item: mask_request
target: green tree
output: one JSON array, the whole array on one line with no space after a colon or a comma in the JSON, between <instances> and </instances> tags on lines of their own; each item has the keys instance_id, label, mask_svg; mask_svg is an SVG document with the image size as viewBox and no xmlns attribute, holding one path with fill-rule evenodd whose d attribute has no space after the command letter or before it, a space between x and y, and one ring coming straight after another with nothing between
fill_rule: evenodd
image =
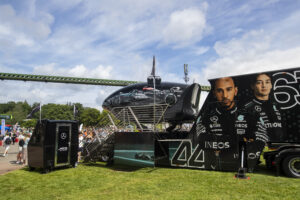
<instances>
[{"instance_id":1,"label":"green tree","mask_svg":"<svg viewBox=\"0 0 300 200\"><path fill-rule=\"evenodd\" d=\"M26 117L31 108L30 108L29 104L25 101L26 102L16 102L18 103L13 102L9 102L7 105L9 109L6 113L6 114L14 116L13 117L11 120L7 120L7 123L14 124L19 123L23 120L27 118Z\"/></svg>"},{"instance_id":2,"label":"green tree","mask_svg":"<svg viewBox=\"0 0 300 200\"><path fill-rule=\"evenodd\" d=\"M37 122L37 120L35 119L31 119L29 120L23 120L20 125L23 127L28 128L34 128Z\"/></svg>"},{"instance_id":3,"label":"green tree","mask_svg":"<svg viewBox=\"0 0 300 200\"><path fill-rule=\"evenodd\" d=\"M28 104L26 100L25 100L22 105L23 109L24 112L28 115L31 111L32 110L30 105Z\"/></svg>"},{"instance_id":4,"label":"green tree","mask_svg":"<svg viewBox=\"0 0 300 200\"><path fill-rule=\"evenodd\" d=\"M16 103L11 101L9 102L4 104L0 104L0 114L3 114L8 112L12 110L14 109L12 108L14 108Z\"/></svg>"},{"instance_id":5,"label":"green tree","mask_svg":"<svg viewBox=\"0 0 300 200\"><path fill-rule=\"evenodd\" d=\"M112 125L112 123L108 115L109 113L109 111L105 110L104 109L101 113L99 120L98 126L99 125L101 127L106 127L104 126ZM118 126L120 124L120 120L117 119L114 115L110 114L110 116L116 126Z\"/></svg>"},{"instance_id":6,"label":"green tree","mask_svg":"<svg viewBox=\"0 0 300 200\"><path fill-rule=\"evenodd\" d=\"M42 119L60 120L73 120L73 114L71 108L70 110L70 106L66 105L51 104L47 104L42 106Z\"/></svg>"},{"instance_id":7,"label":"green tree","mask_svg":"<svg viewBox=\"0 0 300 200\"><path fill-rule=\"evenodd\" d=\"M81 114L80 117L81 124L82 122L84 125L85 126L96 126L98 124L100 117L100 111L94 108L85 108Z\"/></svg>"}]
</instances>

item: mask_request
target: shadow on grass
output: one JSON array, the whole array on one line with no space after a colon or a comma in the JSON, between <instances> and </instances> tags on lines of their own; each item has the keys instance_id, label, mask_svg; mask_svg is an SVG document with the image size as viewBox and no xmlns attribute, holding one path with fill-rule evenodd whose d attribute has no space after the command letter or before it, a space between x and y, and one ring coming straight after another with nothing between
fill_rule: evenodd
<instances>
[{"instance_id":1,"label":"shadow on grass","mask_svg":"<svg viewBox=\"0 0 300 200\"><path fill-rule=\"evenodd\" d=\"M142 169L149 168L147 167L138 167L134 166L118 165L108 165L104 162L87 162L85 163L81 163L79 164L84 166L91 167L100 167L118 171L129 172L133 172ZM255 169L253 173L247 173L247 175L256 174L266 175L267 176L276 177L276 170L274 169L267 169L266 165L260 164ZM175 170L180 168L172 167L152 167L154 168L150 168L146 173L150 173L160 168L166 168ZM198 170L200 169L191 168L187 168L186 169L194 170ZM278 176L284 176L282 173ZM211 171L212 173L215 171ZM234 171L231 173L235 173Z\"/></svg>"},{"instance_id":2,"label":"shadow on grass","mask_svg":"<svg viewBox=\"0 0 300 200\"><path fill-rule=\"evenodd\" d=\"M253 174L258 174L262 175L275 177L277 176L276 171L276 169L275 168L271 169L269 169L265 166L267 165L258 165L255 169ZM282 172L278 175L281 176L285 177L285 176Z\"/></svg>"},{"instance_id":3,"label":"shadow on grass","mask_svg":"<svg viewBox=\"0 0 300 200\"><path fill-rule=\"evenodd\" d=\"M47 172L44 172L46 171L42 168L37 168L31 169L27 166L21 169L20 170L32 173L39 174L47 174L52 172L53 171L57 171L69 169L74 167L69 166L65 166L59 167L54 168Z\"/></svg>"},{"instance_id":4,"label":"shadow on grass","mask_svg":"<svg viewBox=\"0 0 300 200\"><path fill-rule=\"evenodd\" d=\"M43 169L41 168L37 168L33 170L30 170L28 166L25 167L21 169L20 170L32 173L38 174L42 174L43 173Z\"/></svg>"}]
</instances>

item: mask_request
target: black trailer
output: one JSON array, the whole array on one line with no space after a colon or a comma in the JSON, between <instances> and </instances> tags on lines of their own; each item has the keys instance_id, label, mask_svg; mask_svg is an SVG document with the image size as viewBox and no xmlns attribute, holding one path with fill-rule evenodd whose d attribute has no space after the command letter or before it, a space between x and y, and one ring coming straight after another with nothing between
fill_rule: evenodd
<instances>
[{"instance_id":1,"label":"black trailer","mask_svg":"<svg viewBox=\"0 0 300 200\"><path fill-rule=\"evenodd\" d=\"M127 164L139 166L166 166L204 169L208 170L233 171L243 168L249 172L253 172L265 147L270 150L263 155L269 168L275 167L278 173L282 171L288 176L300 178L300 68L281 70L214 79L210 80L212 88L197 117L190 132L142 133L115 133L114 164Z\"/></svg>"},{"instance_id":2,"label":"black trailer","mask_svg":"<svg viewBox=\"0 0 300 200\"><path fill-rule=\"evenodd\" d=\"M48 172L57 167L70 166L77 167L78 138L78 121L60 120L46 120L46 119L37 122L35 129L28 144L28 165L30 170L33 170L35 168L42 168L44 172Z\"/></svg>"}]
</instances>

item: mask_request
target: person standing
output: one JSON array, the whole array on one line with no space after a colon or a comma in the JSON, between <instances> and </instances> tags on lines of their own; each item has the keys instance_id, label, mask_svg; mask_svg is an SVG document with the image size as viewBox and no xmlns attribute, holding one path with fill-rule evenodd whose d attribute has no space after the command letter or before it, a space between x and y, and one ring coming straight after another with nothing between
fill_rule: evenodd
<instances>
[{"instance_id":1,"label":"person standing","mask_svg":"<svg viewBox=\"0 0 300 200\"><path fill-rule=\"evenodd\" d=\"M25 136L24 138L23 134L20 134L18 138L19 142L19 144L18 151L19 149L17 156L17 162L15 163L19 164L22 164L23 151L23 147L25 143Z\"/></svg>"},{"instance_id":2,"label":"person standing","mask_svg":"<svg viewBox=\"0 0 300 200\"><path fill-rule=\"evenodd\" d=\"M16 134L14 130L12 136L12 140L13 146L15 143L17 135Z\"/></svg>"},{"instance_id":3,"label":"person standing","mask_svg":"<svg viewBox=\"0 0 300 200\"><path fill-rule=\"evenodd\" d=\"M7 133L3 140L4 141L4 145L5 151L4 149L3 157L5 157L8 152L8 151L10 147L11 142L12 144L12 140L9 134Z\"/></svg>"},{"instance_id":4,"label":"person standing","mask_svg":"<svg viewBox=\"0 0 300 200\"><path fill-rule=\"evenodd\" d=\"M84 143L83 139L84 141L84 139L83 135L80 131L78 139L79 140L78 143L79 147L78 145L78 163L81 159L81 155L83 150Z\"/></svg>"},{"instance_id":5,"label":"person standing","mask_svg":"<svg viewBox=\"0 0 300 200\"><path fill-rule=\"evenodd\" d=\"M26 165L24 164L26 164L27 156L27 147L30 139L30 135L28 134L29 135L25 135L24 144L22 150L22 164Z\"/></svg>"}]
</instances>

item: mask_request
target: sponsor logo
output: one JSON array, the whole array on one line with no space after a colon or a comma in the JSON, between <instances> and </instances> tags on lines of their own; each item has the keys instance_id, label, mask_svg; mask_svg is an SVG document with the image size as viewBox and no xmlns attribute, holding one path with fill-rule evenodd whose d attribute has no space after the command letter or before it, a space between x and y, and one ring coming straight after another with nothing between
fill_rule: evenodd
<instances>
[{"instance_id":1,"label":"sponsor logo","mask_svg":"<svg viewBox=\"0 0 300 200\"><path fill-rule=\"evenodd\" d=\"M282 119L281 116L277 116L277 119L280 120Z\"/></svg>"},{"instance_id":2,"label":"sponsor logo","mask_svg":"<svg viewBox=\"0 0 300 200\"><path fill-rule=\"evenodd\" d=\"M217 116L213 116L209 119L213 122L214 122L214 123L218 121L218 117Z\"/></svg>"},{"instance_id":3,"label":"sponsor logo","mask_svg":"<svg viewBox=\"0 0 300 200\"><path fill-rule=\"evenodd\" d=\"M61 147L57 150L62 152L63 151L67 151L68 149L68 147Z\"/></svg>"},{"instance_id":4,"label":"sponsor logo","mask_svg":"<svg viewBox=\"0 0 300 200\"><path fill-rule=\"evenodd\" d=\"M240 128L247 128L247 124L235 124L235 127Z\"/></svg>"},{"instance_id":5,"label":"sponsor logo","mask_svg":"<svg viewBox=\"0 0 300 200\"><path fill-rule=\"evenodd\" d=\"M240 135L246 134L245 133L245 129L237 129L237 134Z\"/></svg>"},{"instance_id":6,"label":"sponsor logo","mask_svg":"<svg viewBox=\"0 0 300 200\"><path fill-rule=\"evenodd\" d=\"M62 140L65 140L67 138L67 134L64 132L62 132L60 136Z\"/></svg>"},{"instance_id":7,"label":"sponsor logo","mask_svg":"<svg viewBox=\"0 0 300 200\"><path fill-rule=\"evenodd\" d=\"M211 124L209 125L211 129L212 128L220 128L221 126L221 124L214 123L216 124Z\"/></svg>"},{"instance_id":8,"label":"sponsor logo","mask_svg":"<svg viewBox=\"0 0 300 200\"><path fill-rule=\"evenodd\" d=\"M256 104L255 109L257 112L261 112L262 110L261 106L257 105Z\"/></svg>"},{"instance_id":9,"label":"sponsor logo","mask_svg":"<svg viewBox=\"0 0 300 200\"><path fill-rule=\"evenodd\" d=\"M248 153L248 159L253 159L251 160L259 158L261 153L259 152L255 152L257 153Z\"/></svg>"},{"instance_id":10,"label":"sponsor logo","mask_svg":"<svg viewBox=\"0 0 300 200\"><path fill-rule=\"evenodd\" d=\"M216 149L225 149L230 148L230 143L228 142L215 142L205 141L205 148Z\"/></svg>"},{"instance_id":11,"label":"sponsor logo","mask_svg":"<svg viewBox=\"0 0 300 200\"><path fill-rule=\"evenodd\" d=\"M215 132L222 132L224 130L220 129L213 129L210 131Z\"/></svg>"},{"instance_id":12,"label":"sponsor logo","mask_svg":"<svg viewBox=\"0 0 300 200\"><path fill-rule=\"evenodd\" d=\"M282 126L283 125L279 122L276 122L272 123L265 123L265 127L268 128L274 128L278 127L281 128Z\"/></svg>"},{"instance_id":13,"label":"sponsor logo","mask_svg":"<svg viewBox=\"0 0 300 200\"><path fill-rule=\"evenodd\" d=\"M249 153L248 156L249 159L256 159L256 154L254 153Z\"/></svg>"},{"instance_id":14,"label":"sponsor logo","mask_svg":"<svg viewBox=\"0 0 300 200\"><path fill-rule=\"evenodd\" d=\"M238 118L239 121L243 121L244 119L244 115L239 115Z\"/></svg>"}]
</instances>

